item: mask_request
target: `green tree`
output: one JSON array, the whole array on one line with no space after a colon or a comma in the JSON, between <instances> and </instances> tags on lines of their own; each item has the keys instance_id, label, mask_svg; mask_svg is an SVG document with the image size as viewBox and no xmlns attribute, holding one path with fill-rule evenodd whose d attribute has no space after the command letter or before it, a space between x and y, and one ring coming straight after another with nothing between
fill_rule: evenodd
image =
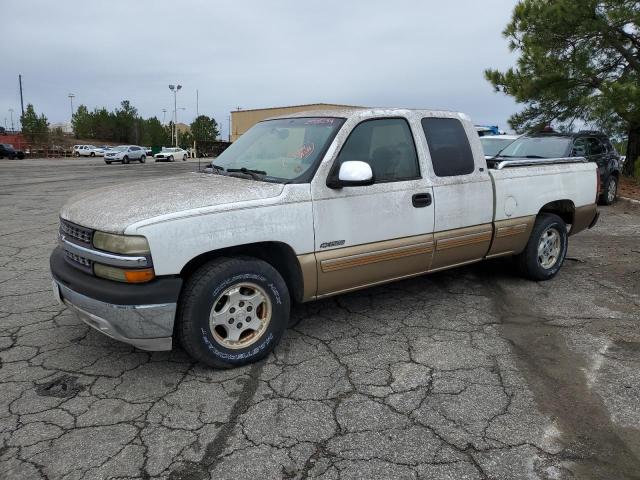
<instances>
[{"instance_id":1,"label":"green tree","mask_svg":"<svg viewBox=\"0 0 640 480\"><path fill-rule=\"evenodd\" d=\"M85 105L79 105L72 117L72 121L71 122L74 134L76 138L84 138L82 139L94 138L93 125L93 117Z\"/></svg>"},{"instance_id":2,"label":"green tree","mask_svg":"<svg viewBox=\"0 0 640 480\"><path fill-rule=\"evenodd\" d=\"M200 115L190 125L191 132L196 142L203 141L215 141L219 134L218 125L214 118L209 117L205 115Z\"/></svg>"},{"instance_id":3,"label":"green tree","mask_svg":"<svg viewBox=\"0 0 640 480\"><path fill-rule=\"evenodd\" d=\"M138 116L138 113L136 108L132 106L128 100L123 100L121 103L121 107L115 111L115 136L114 140L125 143L134 143L139 137L139 131L136 127L136 120Z\"/></svg>"},{"instance_id":4,"label":"green tree","mask_svg":"<svg viewBox=\"0 0 640 480\"><path fill-rule=\"evenodd\" d=\"M511 20L502 34L509 39L510 49L519 53L517 68L511 68L504 72L489 69L484 74L496 89L514 97L517 102L525 104L524 109L510 118L509 122L514 129L520 132L537 128L553 121L562 128L570 127L579 120L614 134L627 133L627 160L624 173L633 173L634 163L640 154L640 4L636 1L614 0L601 1L591 0L521 0L514 9Z\"/></svg>"},{"instance_id":5,"label":"green tree","mask_svg":"<svg viewBox=\"0 0 640 480\"><path fill-rule=\"evenodd\" d=\"M194 136L193 136L192 132L186 130L181 132L182 131L178 130L178 145L183 148L189 148L193 147Z\"/></svg>"},{"instance_id":6,"label":"green tree","mask_svg":"<svg viewBox=\"0 0 640 480\"><path fill-rule=\"evenodd\" d=\"M28 141L33 144L38 143L44 144L48 141L49 125L47 118L42 114L38 117L32 104L28 104L25 113L21 117L22 132Z\"/></svg>"}]
</instances>

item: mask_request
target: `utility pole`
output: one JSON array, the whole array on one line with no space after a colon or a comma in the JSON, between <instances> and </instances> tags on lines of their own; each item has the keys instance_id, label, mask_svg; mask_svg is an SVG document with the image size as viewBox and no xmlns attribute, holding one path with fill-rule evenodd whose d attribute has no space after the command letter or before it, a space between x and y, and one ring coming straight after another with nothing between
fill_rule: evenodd
<instances>
[{"instance_id":1,"label":"utility pole","mask_svg":"<svg viewBox=\"0 0 640 480\"><path fill-rule=\"evenodd\" d=\"M73 112L74 114L73 107L73 98L76 96L72 93L69 93L68 96L70 100L71 112L71 120L72 122Z\"/></svg>"},{"instance_id":2,"label":"utility pole","mask_svg":"<svg viewBox=\"0 0 640 480\"><path fill-rule=\"evenodd\" d=\"M13 115L14 110L11 107L9 110L11 117L11 127L12 133L15 132L14 126Z\"/></svg>"},{"instance_id":3,"label":"utility pole","mask_svg":"<svg viewBox=\"0 0 640 480\"><path fill-rule=\"evenodd\" d=\"M231 142L231 115L228 115L228 141Z\"/></svg>"},{"instance_id":4,"label":"utility pole","mask_svg":"<svg viewBox=\"0 0 640 480\"><path fill-rule=\"evenodd\" d=\"M197 88L196 93L196 119L199 115L199 93Z\"/></svg>"},{"instance_id":5,"label":"utility pole","mask_svg":"<svg viewBox=\"0 0 640 480\"><path fill-rule=\"evenodd\" d=\"M166 109L162 109L163 114L163 118L162 122L163 126L165 123L165 119L167 110Z\"/></svg>"},{"instance_id":6,"label":"utility pole","mask_svg":"<svg viewBox=\"0 0 640 480\"><path fill-rule=\"evenodd\" d=\"M19 74L19 85L20 93L21 107L22 117L24 117L24 109L23 96L22 81L21 74Z\"/></svg>"}]
</instances>

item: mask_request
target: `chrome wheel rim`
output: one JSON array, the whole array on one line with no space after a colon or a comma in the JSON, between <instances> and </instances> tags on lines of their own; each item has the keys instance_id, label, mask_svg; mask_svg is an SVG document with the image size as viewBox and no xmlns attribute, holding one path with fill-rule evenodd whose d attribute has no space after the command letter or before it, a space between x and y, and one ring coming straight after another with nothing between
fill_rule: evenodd
<instances>
[{"instance_id":1,"label":"chrome wheel rim","mask_svg":"<svg viewBox=\"0 0 640 480\"><path fill-rule=\"evenodd\" d=\"M250 282L243 282L229 287L215 299L210 314L210 331L217 342L226 348L233 349L246 348L259 340L266 330L270 322L272 314L271 301L265 291L259 286Z\"/></svg>"},{"instance_id":2,"label":"chrome wheel rim","mask_svg":"<svg viewBox=\"0 0 640 480\"><path fill-rule=\"evenodd\" d=\"M561 237L559 231L554 227L550 227L544 231L540 238L538 249L538 261L541 267L545 269L551 269L558 261L561 249Z\"/></svg>"},{"instance_id":3,"label":"chrome wheel rim","mask_svg":"<svg viewBox=\"0 0 640 480\"><path fill-rule=\"evenodd\" d=\"M613 202L615 198L617 187L615 179L611 179L609 182L607 194L607 198L609 202Z\"/></svg>"}]
</instances>

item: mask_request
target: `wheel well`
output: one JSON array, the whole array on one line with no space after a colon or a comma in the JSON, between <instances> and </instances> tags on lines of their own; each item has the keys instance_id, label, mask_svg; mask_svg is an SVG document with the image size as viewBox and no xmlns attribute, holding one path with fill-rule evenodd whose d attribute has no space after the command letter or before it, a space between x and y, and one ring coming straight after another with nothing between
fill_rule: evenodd
<instances>
[{"instance_id":1,"label":"wheel well","mask_svg":"<svg viewBox=\"0 0 640 480\"><path fill-rule=\"evenodd\" d=\"M230 247L204 253L190 260L182 269L180 276L186 279L198 268L205 263L213 259L221 257L229 257L248 256L260 259L268 263L278 271L282 276L293 299L298 302L302 300L304 289L304 282L299 262L295 253L289 245L281 242L260 242L258 243L248 244Z\"/></svg>"},{"instance_id":2,"label":"wheel well","mask_svg":"<svg viewBox=\"0 0 640 480\"><path fill-rule=\"evenodd\" d=\"M575 207L574 203L570 200L558 200L546 204L540 209L539 214L544 213L552 213L560 217L567 224L573 224L574 221Z\"/></svg>"}]
</instances>

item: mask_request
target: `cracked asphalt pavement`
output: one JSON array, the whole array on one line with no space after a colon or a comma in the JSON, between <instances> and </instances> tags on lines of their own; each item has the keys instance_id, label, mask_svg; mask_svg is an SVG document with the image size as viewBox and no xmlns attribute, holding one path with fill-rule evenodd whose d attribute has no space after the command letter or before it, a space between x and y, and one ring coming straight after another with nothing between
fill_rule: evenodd
<instances>
[{"instance_id":1,"label":"cracked asphalt pavement","mask_svg":"<svg viewBox=\"0 0 640 480\"><path fill-rule=\"evenodd\" d=\"M56 241L59 208L72 193L100 186L193 170L195 163L105 166L100 160L0 161L0 479L100 479L104 478L213 479L239 478L406 479L640 479L640 206L622 202L602 209L598 227L570 239L569 257L559 275L552 281L535 284L512 275L508 261L492 261L294 307L293 315L300 320L268 359L248 367L219 372L192 362L182 350L149 354L115 342L86 326L71 312L55 303L47 261Z\"/></svg>"}]
</instances>

